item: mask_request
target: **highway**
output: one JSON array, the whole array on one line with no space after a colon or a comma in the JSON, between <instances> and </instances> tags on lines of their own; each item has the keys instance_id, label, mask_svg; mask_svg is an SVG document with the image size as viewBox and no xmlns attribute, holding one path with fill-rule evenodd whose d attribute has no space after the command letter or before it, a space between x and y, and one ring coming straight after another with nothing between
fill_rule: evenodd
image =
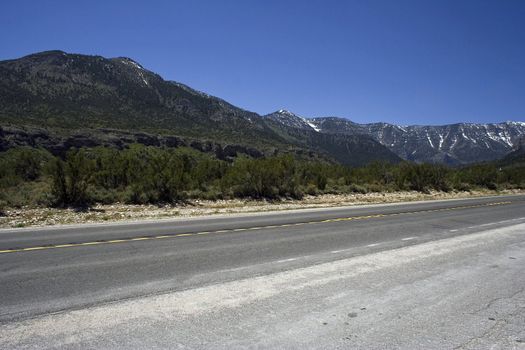
<instances>
[{"instance_id":1,"label":"highway","mask_svg":"<svg viewBox=\"0 0 525 350\"><path fill-rule=\"evenodd\" d=\"M457 297L432 312L473 308L500 296L498 286L505 292L515 291L508 307L523 296L525 263L525 195L484 198L291 211L147 222L0 230L0 348L239 348L256 344L263 348L285 347L344 348L351 344L356 348L384 348L381 339L363 338L358 337L379 328L384 315L406 314L406 300L394 302L391 293L409 294L418 288L426 289L415 299L413 307L426 312L448 298ZM457 334L440 335L438 328L422 330L416 338L424 342L413 342L418 329L411 323L389 323L388 327L401 327L390 342L391 348L424 347L429 348L484 347L470 339L484 324L468 329L468 318L444 320ZM366 321L371 328L353 325L354 319L378 301L385 301L384 309ZM499 337L495 343L518 348L525 344L519 329L507 339ZM444 277L462 272L466 275L455 285ZM163 313L163 299L167 305L180 301L169 315ZM340 315L336 309L352 301L356 310L349 310L349 304ZM497 267L506 266L493 278L486 274ZM521 327L525 321L518 318L509 323ZM284 278L290 282L276 286L276 281ZM504 255L503 262L486 265L485 261L500 261ZM360 270L360 275L348 275L349 271ZM342 329L332 329L336 319ZM476 283L487 283L483 292ZM460 332L454 321L466 328ZM436 343L424 343L426 338L434 339ZM285 322L284 310L292 318ZM461 289L477 295L460 294ZM412 336L399 336L404 332L411 332Z\"/></svg>"}]
</instances>

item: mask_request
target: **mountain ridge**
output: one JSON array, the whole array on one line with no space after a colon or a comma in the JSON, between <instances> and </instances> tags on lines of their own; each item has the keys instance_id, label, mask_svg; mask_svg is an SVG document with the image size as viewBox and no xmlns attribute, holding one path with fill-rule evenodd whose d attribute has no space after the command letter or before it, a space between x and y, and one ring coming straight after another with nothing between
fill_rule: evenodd
<instances>
[{"instance_id":1,"label":"mountain ridge","mask_svg":"<svg viewBox=\"0 0 525 350\"><path fill-rule=\"evenodd\" d=\"M512 151L516 143L525 136L525 123L519 121L487 124L463 123L440 125L416 125L402 126L383 122L362 124L340 117L306 118L284 109L263 116L235 106L222 99L197 90L179 82L167 80L128 57L105 58L101 56L70 54L56 49L28 55L17 59L0 61L0 126L9 127L9 138L0 143L4 150L21 142L38 145L40 139L23 136L35 128L50 130L48 138L60 146L80 142L83 138L71 139L72 131L81 129L98 130L112 129L150 134L147 138L132 136L131 140L154 140L157 134L162 136L153 143L170 144L169 137L178 137L186 140L182 144L216 143L213 149L220 149L227 145L238 145L237 149L250 149L249 153L272 154L279 152L291 152L314 155L349 165L360 165L376 160L396 162L402 159L418 162L442 163L456 165L497 159ZM98 134L89 133L97 145L106 145L107 134L102 131Z\"/></svg>"},{"instance_id":2,"label":"mountain ridge","mask_svg":"<svg viewBox=\"0 0 525 350\"><path fill-rule=\"evenodd\" d=\"M62 51L47 51L12 60L0 61L0 126L10 127L9 138L3 147L8 148L26 139L29 145L38 145L38 138L24 136L25 131L20 129L43 128L50 131L49 140L66 145L71 143L70 137L75 130L94 130L113 129L179 137L197 142L212 142L217 144L245 146L258 150L263 154L285 153L289 152L303 154L351 165L362 165L374 160L401 161L396 155L367 135L340 135L311 133L284 126L280 123L235 106L224 100L196 90L184 84L166 80L127 57L108 58L76 54L69 54ZM88 144L103 145L105 140L103 133L94 134ZM74 142L87 138L81 135ZM121 142L125 147L128 142Z\"/></svg>"},{"instance_id":3,"label":"mountain ridge","mask_svg":"<svg viewBox=\"0 0 525 350\"><path fill-rule=\"evenodd\" d=\"M360 124L342 117L326 117L306 118L285 110L281 110L267 115L267 117L288 125L302 123L301 127L306 129L310 125L311 129L323 133L323 132L349 135L366 135L370 136L404 159L418 162L445 163L451 165L457 165L498 159L513 150L517 143L525 137L525 122L515 121L509 121L498 123L459 123L439 125L402 125L380 122Z\"/></svg>"}]
</instances>

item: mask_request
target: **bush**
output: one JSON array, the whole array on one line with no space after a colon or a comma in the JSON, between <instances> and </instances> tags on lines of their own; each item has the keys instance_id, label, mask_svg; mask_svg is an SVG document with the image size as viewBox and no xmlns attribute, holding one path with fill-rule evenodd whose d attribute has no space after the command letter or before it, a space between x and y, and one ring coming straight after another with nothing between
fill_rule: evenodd
<instances>
[{"instance_id":1,"label":"bush","mask_svg":"<svg viewBox=\"0 0 525 350\"><path fill-rule=\"evenodd\" d=\"M36 149L28 147L11 148L7 152L0 153L0 188L4 188L16 185L23 182L29 182L37 180L42 175L44 166L52 157L48 152L40 149Z\"/></svg>"},{"instance_id":2,"label":"bush","mask_svg":"<svg viewBox=\"0 0 525 350\"><path fill-rule=\"evenodd\" d=\"M459 191L470 192L472 189L471 185L467 183L462 182L454 186L455 189Z\"/></svg>"},{"instance_id":3,"label":"bush","mask_svg":"<svg viewBox=\"0 0 525 350\"><path fill-rule=\"evenodd\" d=\"M233 165L228 168L223 179L222 184L222 189L231 188L234 195L238 197L249 197L257 199L265 198L272 199L280 197L286 197L301 198L302 194L299 188L299 182L297 176L297 168L294 159L290 156L282 156L263 159L251 159L242 157L236 160Z\"/></svg>"},{"instance_id":4,"label":"bush","mask_svg":"<svg viewBox=\"0 0 525 350\"><path fill-rule=\"evenodd\" d=\"M7 201L3 200L0 199L0 216L6 216L5 211L7 207Z\"/></svg>"},{"instance_id":5,"label":"bush","mask_svg":"<svg viewBox=\"0 0 525 350\"><path fill-rule=\"evenodd\" d=\"M311 183L307 185L304 192L309 195L313 195L314 196L318 194L319 193L319 189L318 188L315 184Z\"/></svg>"},{"instance_id":6,"label":"bush","mask_svg":"<svg viewBox=\"0 0 525 350\"><path fill-rule=\"evenodd\" d=\"M89 185L87 190L90 195L90 200L97 203L106 204L112 204L112 203L124 201L124 198L122 197L120 192L114 189L108 189L91 185Z\"/></svg>"},{"instance_id":7,"label":"bush","mask_svg":"<svg viewBox=\"0 0 525 350\"><path fill-rule=\"evenodd\" d=\"M119 150L101 147L69 151L63 160L42 150L22 147L0 153L0 199L8 206L36 205L85 206L95 202L102 203L113 203L117 201L140 204L151 203L173 203L189 198L217 199L234 197L262 199L301 198L304 193L315 195L322 193L361 193L403 190L413 190L421 192L459 190L466 191L476 188L498 189L503 188L523 188L525 183L525 165L515 164L500 168L494 163L480 164L451 169L441 165L404 162L397 164L377 162L359 168L351 168L326 162L299 160L288 154L257 159L239 156L232 162L219 160L210 155L187 148L171 149L132 144L128 149Z\"/></svg>"},{"instance_id":8,"label":"bush","mask_svg":"<svg viewBox=\"0 0 525 350\"><path fill-rule=\"evenodd\" d=\"M51 193L53 198L53 201L56 206L75 206L80 207L88 205L91 199L88 194L87 190L92 171L92 161L86 157L85 150L73 150L67 153L65 162L57 158L53 159L49 165L49 171L52 181Z\"/></svg>"},{"instance_id":9,"label":"bush","mask_svg":"<svg viewBox=\"0 0 525 350\"><path fill-rule=\"evenodd\" d=\"M355 184L351 184L349 187L349 190L352 192L357 193L364 194L368 193L368 189L366 187L359 185Z\"/></svg>"},{"instance_id":10,"label":"bush","mask_svg":"<svg viewBox=\"0 0 525 350\"><path fill-rule=\"evenodd\" d=\"M367 192L383 192L387 189L386 188L385 186L380 184L372 183L373 184L369 184L365 187L367 188Z\"/></svg>"},{"instance_id":11,"label":"bush","mask_svg":"<svg viewBox=\"0 0 525 350\"><path fill-rule=\"evenodd\" d=\"M53 204L59 206L67 205L69 201L68 197L68 193L66 181L65 167L63 161L57 158L55 158L50 162L48 170L49 174L52 179L51 193L53 200Z\"/></svg>"}]
</instances>

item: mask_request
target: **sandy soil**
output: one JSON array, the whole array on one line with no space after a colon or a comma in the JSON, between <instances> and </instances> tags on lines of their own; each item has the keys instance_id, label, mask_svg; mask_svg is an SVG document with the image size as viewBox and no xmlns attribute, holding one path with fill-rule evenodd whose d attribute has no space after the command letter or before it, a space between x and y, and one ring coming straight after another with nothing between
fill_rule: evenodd
<instances>
[{"instance_id":1,"label":"sandy soil","mask_svg":"<svg viewBox=\"0 0 525 350\"><path fill-rule=\"evenodd\" d=\"M167 206L118 204L110 205L97 205L86 210L47 208L31 208L27 207L5 210L4 216L0 216L0 228L39 226L107 222L185 217L192 217L206 215L244 213L307 208L316 208L381 203L423 200L463 198L494 195L525 193L525 191L508 190L498 192L492 191L450 192L451 193L435 192L428 194L417 192L373 193L363 194L346 194L336 195L330 194L315 196L307 196L301 200L287 199L273 202L235 199L214 201L200 200L193 200L184 204Z\"/></svg>"}]
</instances>

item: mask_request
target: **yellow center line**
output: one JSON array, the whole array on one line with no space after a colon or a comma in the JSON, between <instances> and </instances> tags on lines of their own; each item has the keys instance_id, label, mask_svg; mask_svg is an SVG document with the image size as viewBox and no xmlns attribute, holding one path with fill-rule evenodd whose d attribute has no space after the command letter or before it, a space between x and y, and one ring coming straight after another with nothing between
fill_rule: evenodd
<instances>
[{"instance_id":1,"label":"yellow center line","mask_svg":"<svg viewBox=\"0 0 525 350\"><path fill-rule=\"evenodd\" d=\"M502 202L496 202L476 205L460 206L444 208L402 212L386 214L378 214L362 216L347 217L294 223L290 223L275 225L261 226L246 228L228 229L224 229L213 231L204 231L193 233L186 233L139 237L97 241L80 243L73 243L31 247L25 248L17 248L0 250L0 254L46 250L59 248L63 248L87 246L106 244L123 243L137 241L172 238L219 233L236 232L252 230L257 230L278 228L296 226L317 224L357 220L365 220L411 214L437 212L455 210L476 208L500 205L512 204L511 200Z\"/></svg>"},{"instance_id":2,"label":"yellow center line","mask_svg":"<svg viewBox=\"0 0 525 350\"><path fill-rule=\"evenodd\" d=\"M40 246L38 247L33 247L27 248L23 248L24 251L28 251L41 250L48 249L49 247Z\"/></svg>"}]
</instances>

